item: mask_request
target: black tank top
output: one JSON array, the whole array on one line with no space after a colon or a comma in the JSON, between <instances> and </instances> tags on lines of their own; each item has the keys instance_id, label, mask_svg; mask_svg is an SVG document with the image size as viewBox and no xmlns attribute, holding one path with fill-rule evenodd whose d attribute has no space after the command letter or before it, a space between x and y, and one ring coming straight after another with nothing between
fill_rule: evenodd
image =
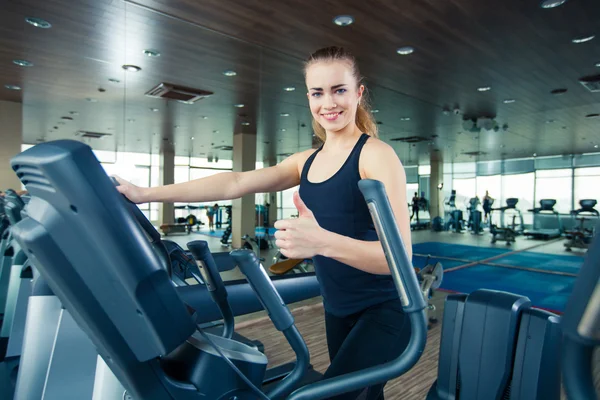
<instances>
[{"instance_id":1,"label":"black tank top","mask_svg":"<svg viewBox=\"0 0 600 400\"><path fill-rule=\"evenodd\" d=\"M365 200L358 187L358 183L361 179L359 169L359 160L361 151L369 136L363 133L342 167L330 178L323 182L315 183L309 182L307 176L314 159L323 146L318 149L307 159L302 171L299 192L302 199L315 216L316 220L322 228L352 238L365 241L375 241L379 240ZM326 311L336 316L343 317L360 311L372 306L398 297L391 275L377 275L365 272L330 258L315 256L313 260L317 277L320 285Z\"/></svg>"}]
</instances>

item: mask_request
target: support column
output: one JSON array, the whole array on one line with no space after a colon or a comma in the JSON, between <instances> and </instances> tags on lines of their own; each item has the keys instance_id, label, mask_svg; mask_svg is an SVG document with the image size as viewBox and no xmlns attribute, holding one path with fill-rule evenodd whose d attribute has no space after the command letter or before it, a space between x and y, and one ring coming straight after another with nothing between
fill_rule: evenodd
<instances>
[{"instance_id":1,"label":"support column","mask_svg":"<svg viewBox=\"0 0 600 400\"><path fill-rule=\"evenodd\" d=\"M265 194L267 201L269 204L269 210L268 208L269 215L269 219L268 224L272 227L278 219L278 192L274 192L272 193L267 193ZM277 164L277 160L273 158L265 161L264 166L265 168L273 166Z\"/></svg>"},{"instance_id":2,"label":"support column","mask_svg":"<svg viewBox=\"0 0 600 400\"><path fill-rule=\"evenodd\" d=\"M242 244L241 236L248 234L253 237L255 226L255 194L252 193L232 201L232 248L240 248ZM234 133L233 144L233 172L240 172L255 170L256 160L256 133Z\"/></svg>"},{"instance_id":3,"label":"support column","mask_svg":"<svg viewBox=\"0 0 600 400\"><path fill-rule=\"evenodd\" d=\"M431 166L429 187L430 197L429 201L430 203L429 209L431 220L438 216L442 218L444 217L443 212L443 198L442 191L437 188L439 184L443 183L443 162L441 152L437 151L432 153L430 160L430 166Z\"/></svg>"},{"instance_id":4,"label":"support column","mask_svg":"<svg viewBox=\"0 0 600 400\"><path fill-rule=\"evenodd\" d=\"M174 149L164 147L161 149L160 160L160 164L159 181L160 185L168 185L174 183L175 159ZM159 210L159 226L163 224L174 224L174 203L160 203Z\"/></svg>"},{"instance_id":5,"label":"support column","mask_svg":"<svg viewBox=\"0 0 600 400\"><path fill-rule=\"evenodd\" d=\"M23 119L22 110L22 104L14 102L0 101L0 125L2 128L0 135L0 190L3 191L10 188L16 190L21 190L21 183L10 166L10 161L13 157L21 152L21 147L23 139L22 132L22 123Z\"/></svg>"}]
</instances>

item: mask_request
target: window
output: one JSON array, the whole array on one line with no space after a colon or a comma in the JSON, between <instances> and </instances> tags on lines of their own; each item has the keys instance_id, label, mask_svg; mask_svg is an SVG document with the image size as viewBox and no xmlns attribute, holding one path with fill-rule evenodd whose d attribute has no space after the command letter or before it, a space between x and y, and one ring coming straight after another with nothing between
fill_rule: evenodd
<instances>
[{"instance_id":1,"label":"window","mask_svg":"<svg viewBox=\"0 0 600 400\"><path fill-rule=\"evenodd\" d=\"M532 225L533 221L533 215L526 210L533 208L534 198L534 187L535 173L525 173L527 174L506 175L502 176L502 195L500 204L496 203L494 204L494 208L506 206L506 198L518 198L519 200L516 206L522 213L524 224Z\"/></svg>"},{"instance_id":2,"label":"window","mask_svg":"<svg viewBox=\"0 0 600 400\"><path fill-rule=\"evenodd\" d=\"M469 201L472 198L476 195L476 178L470 178L466 179L453 179L453 189L456 190L456 197L455 202L456 208L463 210L463 211L467 209ZM449 200L445 198L444 203L445 203Z\"/></svg>"},{"instance_id":3,"label":"window","mask_svg":"<svg viewBox=\"0 0 600 400\"><path fill-rule=\"evenodd\" d=\"M414 195L415 192L418 192L419 186L419 184L417 183L410 183L406 185L407 189L406 190L406 194L407 204L412 204L412 199Z\"/></svg>"},{"instance_id":4,"label":"window","mask_svg":"<svg viewBox=\"0 0 600 400\"><path fill-rule=\"evenodd\" d=\"M552 199L556 200L555 210L559 212L568 214L572 208L571 202L573 193L572 188L572 169L560 169L540 170L536 171L535 194L535 207L539 207L539 201L543 199Z\"/></svg>"},{"instance_id":5,"label":"window","mask_svg":"<svg viewBox=\"0 0 600 400\"><path fill-rule=\"evenodd\" d=\"M278 219L285 219L290 218L293 216L297 216L298 212L293 202L293 193L300 188L297 186L292 188L279 192L278 213Z\"/></svg>"},{"instance_id":6,"label":"window","mask_svg":"<svg viewBox=\"0 0 600 400\"><path fill-rule=\"evenodd\" d=\"M418 167L418 175L422 176L425 175L430 175L431 173L431 166L429 165L423 165Z\"/></svg>"},{"instance_id":7,"label":"window","mask_svg":"<svg viewBox=\"0 0 600 400\"><path fill-rule=\"evenodd\" d=\"M600 167L593 167L591 168L579 168L575 169L575 173L574 184L575 188L574 195L574 209L580 209L579 201L583 199L595 199L600 202ZM595 209L599 209L598 205Z\"/></svg>"},{"instance_id":8,"label":"window","mask_svg":"<svg viewBox=\"0 0 600 400\"><path fill-rule=\"evenodd\" d=\"M502 196L502 175L493 175L491 176L479 176L476 178L477 194L482 204L487 190L489 192L489 196L494 199L493 208L502 206L500 203Z\"/></svg>"}]
</instances>

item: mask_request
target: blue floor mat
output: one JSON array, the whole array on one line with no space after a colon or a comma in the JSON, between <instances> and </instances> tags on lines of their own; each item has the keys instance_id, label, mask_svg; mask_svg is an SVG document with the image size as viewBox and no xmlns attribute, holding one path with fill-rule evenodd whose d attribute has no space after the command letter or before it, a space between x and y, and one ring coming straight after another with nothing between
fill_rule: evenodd
<instances>
[{"instance_id":1,"label":"blue floor mat","mask_svg":"<svg viewBox=\"0 0 600 400\"><path fill-rule=\"evenodd\" d=\"M452 261L448 260L440 259L433 257L428 258L423 256L413 256L412 262L414 267L423 269L427 264L434 264L438 262L441 262L444 269L452 268L457 267L464 264L464 262L458 261Z\"/></svg>"},{"instance_id":2,"label":"blue floor mat","mask_svg":"<svg viewBox=\"0 0 600 400\"><path fill-rule=\"evenodd\" d=\"M513 251L512 249L483 247L437 242L426 242L413 245L413 253L422 254L428 254L434 256L441 256L461 259L471 261L477 261L493 257Z\"/></svg>"},{"instance_id":3,"label":"blue floor mat","mask_svg":"<svg viewBox=\"0 0 600 400\"><path fill-rule=\"evenodd\" d=\"M583 265L584 257L572 255L560 255L531 252L522 252L503 257L493 261L494 263L518 266L523 266L533 268L578 274L581 267Z\"/></svg>"},{"instance_id":4,"label":"blue floor mat","mask_svg":"<svg viewBox=\"0 0 600 400\"><path fill-rule=\"evenodd\" d=\"M563 312L572 289L576 278L571 277L547 274L482 265L479 265L458 270L445 274L441 287L443 289L467 294L478 289L488 289L505 291L526 296L531 300L533 305L537 307Z\"/></svg>"},{"instance_id":5,"label":"blue floor mat","mask_svg":"<svg viewBox=\"0 0 600 400\"><path fill-rule=\"evenodd\" d=\"M196 233L213 237L217 237L220 238L222 237L225 230L223 229L218 229L214 231L216 232L211 232L207 230L201 230L193 233Z\"/></svg>"}]
</instances>

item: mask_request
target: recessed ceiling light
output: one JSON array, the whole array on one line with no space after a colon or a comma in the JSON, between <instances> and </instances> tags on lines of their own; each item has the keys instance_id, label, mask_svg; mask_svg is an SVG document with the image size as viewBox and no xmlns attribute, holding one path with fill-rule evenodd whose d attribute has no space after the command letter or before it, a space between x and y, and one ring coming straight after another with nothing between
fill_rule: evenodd
<instances>
[{"instance_id":1,"label":"recessed ceiling light","mask_svg":"<svg viewBox=\"0 0 600 400\"><path fill-rule=\"evenodd\" d=\"M551 94L558 95L559 95L563 94L567 92L567 89L565 88L558 88L560 89L555 89L551 91Z\"/></svg>"},{"instance_id":2,"label":"recessed ceiling light","mask_svg":"<svg viewBox=\"0 0 600 400\"><path fill-rule=\"evenodd\" d=\"M352 16L348 15L339 15L334 18L333 21L336 25L341 26L346 26L350 25L354 22L354 18Z\"/></svg>"},{"instance_id":3,"label":"recessed ceiling light","mask_svg":"<svg viewBox=\"0 0 600 400\"><path fill-rule=\"evenodd\" d=\"M151 108L149 109L153 112L157 112L160 110L157 108Z\"/></svg>"},{"instance_id":4,"label":"recessed ceiling light","mask_svg":"<svg viewBox=\"0 0 600 400\"><path fill-rule=\"evenodd\" d=\"M146 56L151 57L158 57L162 54L157 50L151 49L146 49L142 51Z\"/></svg>"},{"instance_id":5,"label":"recessed ceiling light","mask_svg":"<svg viewBox=\"0 0 600 400\"><path fill-rule=\"evenodd\" d=\"M21 87L16 85L7 84L3 86L6 88L6 89L18 91L21 90Z\"/></svg>"},{"instance_id":6,"label":"recessed ceiling light","mask_svg":"<svg viewBox=\"0 0 600 400\"><path fill-rule=\"evenodd\" d=\"M217 130L213 130L213 134L214 132L215 134L220 132Z\"/></svg>"},{"instance_id":7,"label":"recessed ceiling light","mask_svg":"<svg viewBox=\"0 0 600 400\"><path fill-rule=\"evenodd\" d=\"M235 104L234 107L238 108L242 108L246 105L242 104Z\"/></svg>"},{"instance_id":8,"label":"recessed ceiling light","mask_svg":"<svg viewBox=\"0 0 600 400\"><path fill-rule=\"evenodd\" d=\"M29 61L25 60L17 59L12 61L14 62L13 63L20 66L25 67L30 67L34 65L34 64Z\"/></svg>"},{"instance_id":9,"label":"recessed ceiling light","mask_svg":"<svg viewBox=\"0 0 600 400\"><path fill-rule=\"evenodd\" d=\"M242 122L241 125L245 126L249 126L251 124L248 122Z\"/></svg>"},{"instance_id":10,"label":"recessed ceiling light","mask_svg":"<svg viewBox=\"0 0 600 400\"><path fill-rule=\"evenodd\" d=\"M481 92L490 91L491 89L491 87L479 87L477 90Z\"/></svg>"},{"instance_id":11,"label":"recessed ceiling light","mask_svg":"<svg viewBox=\"0 0 600 400\"><path fill-rule=\"evenodd\" d=\"M86 101L91 102L97 102L98 100L94 98L86 98Z\"/></svg>"},{"instance_id":12,"label":"recessed ceiling light","mask_svg":"<svg viewBox=\"0 0 600 400\"><path fill-rule=\"evenodd\" d=\"M378 113L380 111L378 109L374 109L370 112L374 113Z\"/></svg>"},{"instance_id":13,"label":"recessed ceiling light","mask_svg":"<svg viewBox=\"0 0 600 400\"><path fill-rule=\"evenodd\" d=\"M568 0L543 0L540 5L543 8L548 9L557 7L565 3Z\"/></svg>"},{"instance_id":14,"label":"recessed ceiling light","mask_svg":"<svg viewBox=\"0 0 600 400\"><path fill-rule=\"evenodd\" d=\"M594 148L598 148L600 146L596 144L595 146L594 144Z\"/></svg>"},{"instance_id":15,"label":"recessed ceiling light","mask_svg":"<svg viewBox=\"0 0 600 400\"><path fill-rule=\"evenodd\" d=\"M600 67L600 62L599 62L595 64L596 67Z\"/></svg>"},{"instance_id":16,"label":"recessed ceiling light","mask_svg":"<svg viewBox=\"0 0 600 400\"><path fill-rule=\"evenodd\" d=\"M174 125L174 129L175 127L176 129L181 127L179 126L181 125Z\"/></svg>"},{"instance_id":17,"label":"recessed ceiling light","mask_svg":"<svg viewBox=\"0 0 600 400\"><path fill-rule=\"evenodd\" d=\"M129 72L138 72L142 69L139 66L126 64L122 66L123 69Z\"/></svg>"},{"instance_id":18,"label":"recessed ceiling light","mask_svg":"<svg viewBox=\"0 0 600 400\"><path fill-rule=\"evenodd\" d=\"M48 21L38 18L28 17L24 20L28 23L36 27L46 29L51 28L52 26Z\"/></svg>"},{"instance_id":19,"label":"recessed ceiling light","mask_svg":"<svg viewBox=\"0 0 600 400\"><path fill-rule=\"evenodd\" d=\"M128 119L128 122L132 123L135 122L135 119Z\"/></svg>"},{"instance_id":20,"label":"recessed ceiling light","mask_svg":"<svg viewBox=\"0 0 600 400\"><path fill-rule=\"evenodd\" d=\"M503 102L506 104L514 103L517 100L513 99L505 99Z\"/></svg>"},{"instance_id":21,"label":"recessed ceiling light","mask_svg":"<svg viewBox=\"0 0 600 400\"><path fill-rule=\"evenodd\" d=\"M538 155L535 153L533 153L533 157L536 157Z\"/></svg>"},{"instance_id":22,"label":"recessed ceiling light","mask_svg":"<svg viewBox=\"0 0 600 400\"><path fill-rule=\"evenodd\" d=\"M73 118L68 116L64 116L60 118L63 120L65 120L72 121L73 119Z\"/></svg>"},{"instance_id":23,"label":"recessed ceiling light","mask_svg":"<svg viewBox=\"0 0 600 400\"><path fill-rule=\"evenodd\" d=\"M70 111L69 114L77 116L78 115L80 114L76 111Z\"/></svg>"},{"instance_id":24,"label":"recessed ceiling light","mask_svg":"<svg viewBox=\"0 0 600 400\"><path fill-rule=\"evenodd\" d=\"M291 115L288 113L281 113L280 116L283 117L287 117Z\"/></svg>"},{"instance_id":25,"label":"recessed ceiling light","mask_svg":"<svg viewBox=\"0 0 600 400\"><path fill-rule=\"evenodd\" d=\"M282 127L281 132L285 132L286 130L287 129L283 128Z\"/></svg>"},{"instance_id":26,"label":"recessed ceiling light","mask_svg":"<svg viewBox=\"0 0 600 400\"><path fill-rule=\"evenodd\" d=\"M225 70L227 71L223 71L223 75L230 77L236 76L238 74L235 71L231 70Z\"/></svg>"},{"instance_id":27,"label":"recessed ceiling light","mask_svg":"<svg viewBox=\"0 0 600 400\"><path fill-rule=\"evenodd\" d=\"M285 87L284 90L288 92L290 92L295 91L295 87Z\"/></svg>"},{"instance_id":28,"label":"recessed ceiling light","mask_svg":"<svg viewBox=\"0 0 600 400\"><path fill-rule=\"evenodd\" d=\"M590 36L581 37L573 39L572 42L578 44L587 42L592 40L596 37L594 35L590 35Z\"/></svg>"},{"instance_id":29,"label":"recessed ceiling light","mask_svg":"<svg viewBox=\"0 0 600 400\"><path fill-rule=\"evenodd\" d=\"M409 117L401 117L401 121L408 121L412 118Z\"/></svg>"},{"instance_id":30,"label":"recessed ceiling light","mask_svg":"<svg viewBox=\"0 0 600 400\"><path fill-rule=\"evenodd\" d=\"M396 52L401 55L409 55L413 53L414 52L414 48L410 46L404 46L397 49Z\"/></svg>"},{"instance_id":31,"label":"recessed ceiling light","mask_svg":"<svg viewBox=\"0 0 600 400\"><path fill-rule=\"evenodd\" d=\"M192 137L191 136L191 140L194 140L196 138Z\"/></svg>"},{"instance_id":32,"label":"recessed ceiling light","mask_svg":"<svg viewBox=\"0 0 600 400\"><path fill-rule=\"evenodd\" d=\"M545 122L548 124L553 123L556 121L554 119L550 119Z\"/></svg>"},{"instance_id":33,"label":"recessed ceiling light","mask_svg":"<svg viewBox=\"0 0 600 400\"><path fill-rule=\"evenodd\" d=\"M115 78L109 78L108 80L113 83L120 83L120 80Z\"/></svg>"},{"instance_id":34,"label":"recessed ceiling light","mask_svg":"<svg viewBox=\"0 0 600 400\"><path fill-rule=\"evenodd\" d=\"M209 119L207 118L209 117L205 116L200 117L204 120Z\"/></svg>"}]
</instances>

